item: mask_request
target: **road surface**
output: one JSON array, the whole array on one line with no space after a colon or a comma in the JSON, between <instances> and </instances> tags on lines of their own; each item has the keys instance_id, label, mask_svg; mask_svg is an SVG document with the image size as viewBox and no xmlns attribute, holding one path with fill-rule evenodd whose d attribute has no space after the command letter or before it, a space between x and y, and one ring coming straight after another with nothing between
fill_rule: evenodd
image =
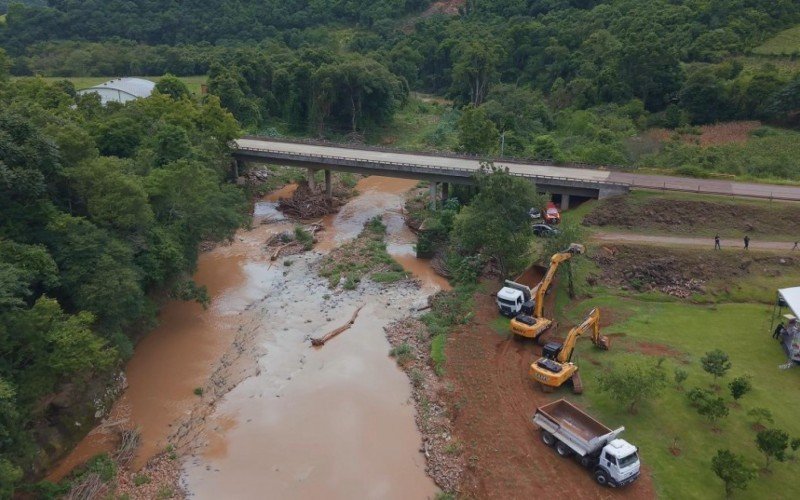
<instances>
[{"instance_id":1,"label":"road surface","mask_svg":"<svg viewBox=\"0 0 800 500\"><path fill-rule=\"evenodd\" d=\"M625 184L635 189L658 189L742 197L769 198L800 201L800 187L765 184L628 173L598 169L527 163L496 161L496 165L509 168L510 172L542 177L561 177L592 182L603 182ZM259 139L248 138L236 140L239 148L284 153L346 158L364 161L402 163L413 165L477 170L481 164L478 159L418 153L409 153L287 142L267 138Z\"/></svg>"},{"instance_id":2,"label":"road surface","mask_svg":"<svg viewBox=\"0 0 800 500\"><path fill-rule=\"evenodd\" d=\"M714 239L708 237L702 238L670 236L659 236L625 233L594 233L591 238L596 242L615 243L641 243L668 246L691 246L706 247L710 249L714 249ZM765 241L750 239L750 250L791 251L793 242ZM721 239L721 247L725 250L734 249L743 251L743 239ZM800 255L800 250L795 251Z\"/></svg>"}]
</instances>

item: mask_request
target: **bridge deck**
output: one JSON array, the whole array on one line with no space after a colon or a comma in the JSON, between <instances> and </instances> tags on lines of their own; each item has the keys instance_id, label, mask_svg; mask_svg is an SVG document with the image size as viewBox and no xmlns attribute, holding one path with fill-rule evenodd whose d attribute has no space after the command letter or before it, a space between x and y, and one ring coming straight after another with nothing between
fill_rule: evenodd
<instances>
[{"instance_id":1,"label":"bridge deck","mask_svg":"<svg viewBox=\"0 0 800 500\"><path fill-rule=\"evenodd\" d=\"M543 164L495 161L495 165L506 167L514 174L541 179L565 179L600 185L626 185L632 188L663 189L667 190L736 196L766 198L800 201L800 187L765 184L628 173L615 171ZM479 169L480 160L470 158L352 148L347 147L288 142L266 138L262 139L245 138L237 140L238 149L235 153L246 156L255 153L267 159L270 153L275 153L277 157L285 155L325 159L327 164L338 160L346 161L367 162L373 165L385 165L387 174L396 169L397 165L412 166L434 170L475 171Z\"/></svg>"}]
</instances>

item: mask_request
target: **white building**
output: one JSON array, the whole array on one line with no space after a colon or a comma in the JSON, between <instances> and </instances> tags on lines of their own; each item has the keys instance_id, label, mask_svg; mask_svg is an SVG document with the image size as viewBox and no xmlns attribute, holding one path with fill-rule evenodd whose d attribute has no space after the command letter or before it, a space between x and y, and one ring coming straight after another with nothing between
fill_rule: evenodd
<instances>
[{"instance_id":1,"label":"white building","mask_svg":"<svg viewBox=\"0 0 800 500\"><path fill-rule=\"evenodd\" d=\"M101 103L104 105L109 102L118 102L122 103L150 96L154 89L155 83L149 80L138 78L130 78L126 77L112 80L89 88L77 90L77 94L81 95L89 93L96 93L100 95Z\"/></svg>"}]
</instances>

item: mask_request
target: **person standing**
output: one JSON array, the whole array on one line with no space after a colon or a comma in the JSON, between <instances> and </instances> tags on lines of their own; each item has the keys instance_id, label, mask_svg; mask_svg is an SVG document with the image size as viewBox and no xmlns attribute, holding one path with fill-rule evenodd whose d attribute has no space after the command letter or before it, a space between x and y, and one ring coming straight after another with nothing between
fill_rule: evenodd
<instances>
[{"instance_id":1,"label":"person standing","mask_svg":"<svg viewBox=\"0 0 800 500\"><path fill-rule=\"evenodd\" d=\"M750 238L749 235L745 235L744 240L744 249L747 250L749 249Z\"/></svg>"},{"instance_id":2,"label":"person standing","mask_svg":"<svg viewBox=\"0 0 800 500\"><path fill-rule=\"evenodd\" d=\"M717 250L721 250L720 239L720 237L717 233L714 238L715 242L715 246L714 249Z\"/></svg>"},{"instance_id":3,"label":"person standing","mask_svg":"<svg viewBox=\"0 0 800 500\"><path fill-rule=\"evenodd\" d=\"M797 250L798 248L798 243L800 242L796 241L795 241L793 246L791 250Z\"/></svg>"}]
</instances>

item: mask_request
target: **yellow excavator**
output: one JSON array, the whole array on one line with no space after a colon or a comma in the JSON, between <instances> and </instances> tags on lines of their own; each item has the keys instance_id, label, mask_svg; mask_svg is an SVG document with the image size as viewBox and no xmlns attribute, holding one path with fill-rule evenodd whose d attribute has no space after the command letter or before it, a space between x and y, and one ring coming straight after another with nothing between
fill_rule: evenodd
<instances>
[{"instance_id":1,"label":"yellow excavator","mask_svg":"<svg viewBox=\"0 0 800 500\"><path fill-rule=\"evenodd\" d=\"M586 251L583 245L572 243L567 250L554 254L551 258L549 267L544 277L531 293L533 299L523 306L522 312L514 317L510 323L511 331L516 335L528 338L536 339L552 325L552 320L543 317L544 297L553 281L560 264L570 259L577 254L582 254Z\"/></svg>"},{"instance_id":2,"label":"yellow excavator","mask_svg":"<svg viewBox=\"0 0 800 500\"><path fill-rule=\"evenodd\" d=\"M578 394L582 393L583 389L577 366L570 361L576 343L579 337L591 329L592 333L591 340L599 349L606 350L610 349L610 339L600 334L600 309L594 308L590 312L585 320L579 325L570 330L563 344L556 342L549 342L543 347L542 357L531 365L529 373L533 380L539 382L545 392L550 392L572 378L574 392Z\"/></svg>"}]
</instances>

